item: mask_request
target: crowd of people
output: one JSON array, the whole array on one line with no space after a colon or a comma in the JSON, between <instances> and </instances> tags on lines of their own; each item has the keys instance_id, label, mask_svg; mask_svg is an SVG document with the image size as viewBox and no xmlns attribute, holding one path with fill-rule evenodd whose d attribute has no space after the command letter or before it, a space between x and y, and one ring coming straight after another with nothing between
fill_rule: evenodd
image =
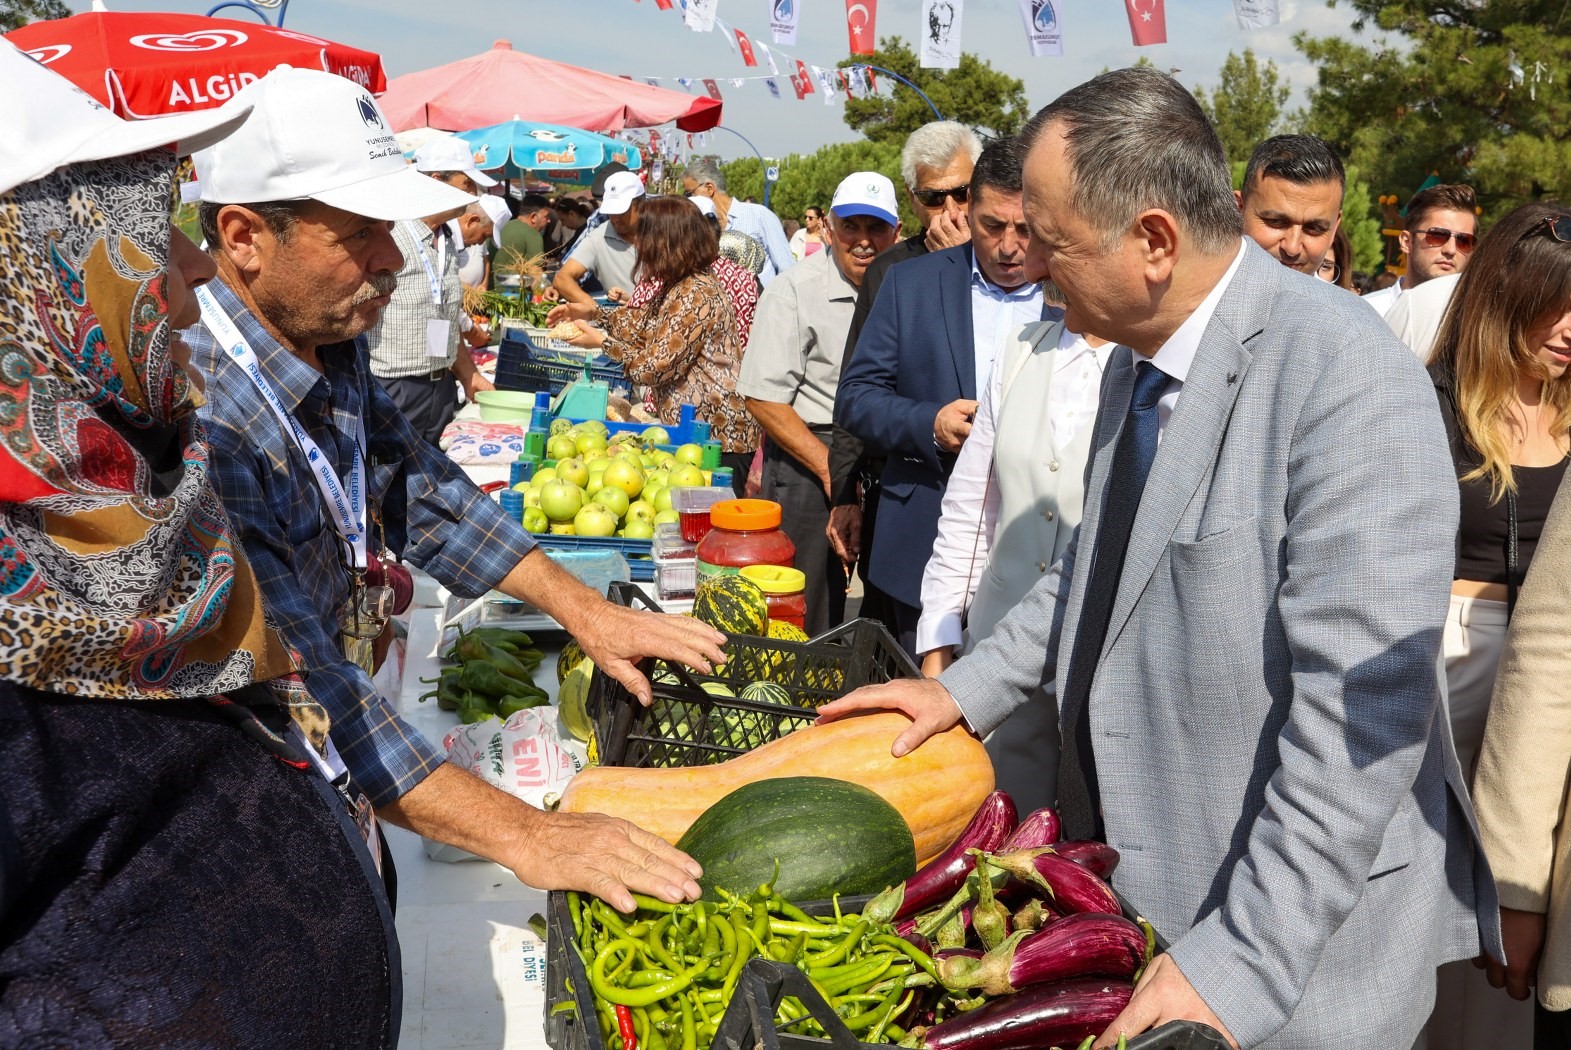
<instances>
[{"instance_id":1,"label":"crowd of people","mask_svg":"<svg viewBox=\"0 0 1571 1050\"><path fill-rule=\"evenodd\" d=\"M650 692L635 662L650 655L710 670L725 638L694 620L616 607L560 570L435 444L460 403L491 386L472 356L492 335L463 308L464 288L497 283L496 253L558 257L549 322L613 358L662 420L691 404L711 426L738 488L777 502L803 572L810 634L843 621L850 573L862 578L860 614L883 621L924 673L828 704L824 719L892 706L912 718L895 754L960 721L987 740L1000 784L1024 806L1058 805L1069 835L1107 840L1123 854L1117 884L1171 941L1098 1046L1175 1018L1206 1021L1239 1047L1571 1047L1571 941L1563 927L1570 844L1560 832L1571 763L1564 646L1571 511L1558 497L1571 438L1571 208L1523 203L1482 232L1469 186L1431 185L1405 208L1400 280L1362 296L1341 215L1346 176L1336 151L1311 135L1276 135L1255 147L1236 192L1217 136L1188 90L1152 69L1114 70L1062 94L1017 135L987 142L952 120L923 125L903 146L904 200L886 175L851 171L794 234L765 206L733 198L713 162L688 165L679 195L652 195L636 172L607 172L588 215L574 198L502 197L457 138L433 138L406 165L372 96L345 78L281 68L208 114L127 124L16 50L0 44L0 86L30 102L0 116L16 149L0 159L0 613L0 1041L90 1045L388 1045L398 1033L397 880L377 825L382 819L499 862L534 887L583 889L630 909L635 891L674 901L698 895L693 861L625 821L539 811L447 763L374 686L403 561L465 596L500 590L549 613L641 700ZM193 156L203 249L170 222L177 156Z\"/></svg>"}]
</instances>

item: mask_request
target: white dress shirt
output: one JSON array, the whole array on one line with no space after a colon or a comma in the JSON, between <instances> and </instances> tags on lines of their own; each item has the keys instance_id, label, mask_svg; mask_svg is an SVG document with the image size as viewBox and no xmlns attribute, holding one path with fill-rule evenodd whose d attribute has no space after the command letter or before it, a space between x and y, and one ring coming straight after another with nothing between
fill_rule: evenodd
<instances>
[{"instance_id":1,"label":"white dress shirt","mask_svg":"<svg viewBox=\"0 0 1571 1050\"><path fill-rule=\"evenodd\" d=\"M1379 312L1382 316L1386 316L1405 292L1405 279L1401 279L1386 288L1370 292L1361 297L1363 302L1367 304Z\"/></svg>"},{"instance_id":2,"label":"white dress shirt","mask_svg":"<svg viewBox=\"0 0 1571 1050\"><path fill-rule=\"evenodd\" d=\"M1041 283L1028 283L1008 292L989 281L979 268L972 252L971 298L975 375L975 390L980 401L981 392L987 389L994 359L1005 339L1014 337L1024 326L1041 320L1043 303Z\"/></svg>"},{"instance_id":3,"label":"white dress shirt","mask_svg":"<svg viewBox=\"0 0 1571 1050\"><path fill-rule=\"evenodd\" d=\"M1183 385L1206 330L1223 296L1240 266L1248 242L1241 239L1239 250L1228 269L1206 297L1150 359L1151 363L1170 378L1158 403L1159 442L1178 401ZM1141 355L1135 354L1135 364L1139 363Z\"/></svg>"},{"instance_id":4,"label":"white dress shirt","mask_svg":"<svg viewBox=\"0 0 1571 1050\"><path fill-rule=\"evenodd\" d=\"M997 410L1007 378L996 368L983 388L972 429L960 452L945 489L944 513L922 584L922 611L914 644L918 653L960 645L963 639L962 618L987 563L1001 507L1001 493L992 481ZM1097 410L1102 374L1114 344L1092 348L1085 339L1065 329L1059 339L1046 409L1055 441L1062 447L1071 443L1080 429L1093 423Z\"/></svg>"}]
</instances>

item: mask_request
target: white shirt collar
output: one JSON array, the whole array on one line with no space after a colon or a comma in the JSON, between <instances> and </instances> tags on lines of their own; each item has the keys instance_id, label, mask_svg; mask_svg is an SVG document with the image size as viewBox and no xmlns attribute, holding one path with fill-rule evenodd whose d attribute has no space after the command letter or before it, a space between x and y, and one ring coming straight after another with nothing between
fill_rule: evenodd
<instances>
[{"instance_id":1,"label":"white shirt collar","mask_svg":"<svg viewBox=\"0 0 1571 1050\"><path fill-rule=\"evenodd\" d=\"M1173 380L1184 382L1208 326L1222 298L1243 260L1248 242L1242 239L1233 262L1207 296L1151 358L1151 363Z\"/></svg>"},{"instance_id":2,"label":"white shirt collar","mask_svg":"<svg viewBox=\"0 0 1571 1050\"><path fill-rule=\"evenodd\" d=\"M1006 290L992 282L979 268L975 251L970 252L971 260L971 274L973 287L994 298L1005 301L1023 301L1039 295L1042 287L1040 283L1027 282L1012 290Z\"/></svg>"},{"instance_id":3,"label":"white shirt collar","mask_svg":"<svg viewBox=\"0 0 1571 1050\"><path fill-rule=\"evenodd\" d=\"M1108 342L1099 347L1093 348L1082 335L1075 333L1064 327L1061 331L1057 346L1058 352L1055 358L1054 367L1055 374L1075 364L1088 354L1095 357L1099 366L1105 368L1106 361L1116 344Z\"/></svg>"}]
</instances>

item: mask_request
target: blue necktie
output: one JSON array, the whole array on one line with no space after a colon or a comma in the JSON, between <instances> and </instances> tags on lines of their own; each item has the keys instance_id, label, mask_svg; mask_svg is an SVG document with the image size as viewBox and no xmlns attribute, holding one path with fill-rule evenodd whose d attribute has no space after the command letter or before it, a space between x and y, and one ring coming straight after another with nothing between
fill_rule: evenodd
<instances>
[{"instance_id":1,"label":"blue necktie","mask_svg":"<svg viewBox=\"0 0 1571 1050\"><path fill-rule=\"evenodd\" d=\"M1094 560L1082 607L1067 680L1059 698L1067 746L1061 763L1060 800L1067 826L1073 817L1079 826L1076 834L1101 838L1100 797L1087 706L1096 669L1106 638L1132 529L1158 444L1159 422L1157 403L1171 378L1144 359L1138 363L1129 410L1114 451L1092 556Z\"/></svg>"}]
</instances>

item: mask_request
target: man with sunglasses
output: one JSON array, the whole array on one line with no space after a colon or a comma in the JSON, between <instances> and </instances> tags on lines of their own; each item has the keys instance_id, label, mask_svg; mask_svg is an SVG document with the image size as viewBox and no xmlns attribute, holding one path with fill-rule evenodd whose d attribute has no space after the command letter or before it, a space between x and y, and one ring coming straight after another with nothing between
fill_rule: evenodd
<instances>
[{"instance_id":1,"label":"man with sunglasses","mask_svg":"<svg viewBox=\"0 0 1571 1050\"><path fill-rule=\"evenodd\" d=\"M759 278L762 285L767 286L777 274L789 268L794 261L790 244L779 218L773 211L757 203L736 200L728 194L725 176L713 160L696 160L687 166L682 175L684 193L689 197L706 197L713 203L721 231L735 230L752 237L765 247L767 257Z\"/></svg>"},{"instance_id":2,"label":"man with sunglasses","mask_svg":"<svg viewBox=\"0 0 1571 1050\"><path fill-rule=\"evenodd\" d=\"M1460 273L1465 267L1477 240L1476 198L1472 187L1464 184L1439 184L1418 192L1407 205L1405 227L1399 236L1399 243L1407 258L1407 273L1393 285L1364 297L1364 301L1386 316L1404 293L1434 279Z\"/></svg>"}]
</instances>

